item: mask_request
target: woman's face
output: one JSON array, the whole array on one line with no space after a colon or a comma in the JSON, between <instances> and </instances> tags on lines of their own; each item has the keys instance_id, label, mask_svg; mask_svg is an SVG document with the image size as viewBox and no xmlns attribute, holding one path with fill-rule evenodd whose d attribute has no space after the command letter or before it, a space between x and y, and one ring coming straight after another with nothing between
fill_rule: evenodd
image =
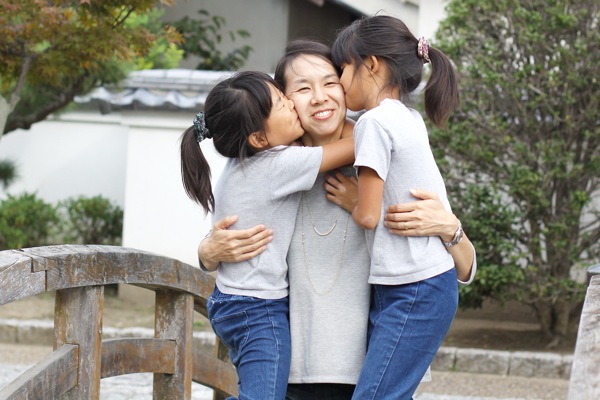
<instances>
[{"instance_id":1,"label":"woman's face","mask_svg":"<svg viewBox=\"0 0 600 400\"><path fill-rule=\"evenodd\" d=\"M286 94L294 103L304 129L312 141L320 144L339 139L344 123L346 115L346 109L343 90L337 73L331 62L314 55L301 55L292 61L285 72Z\"/></svg>"},{"instance_id":2,"label":"woman's face","mask_svg":"<svg viewBox=\"0 0 600 400\"><path fill-rule=\"evenodd\" d=\"M304 132L297 114L294 108L294 103L290 100L279 90L269 84L270 92L271 90L272 106L269 117L265 120L265 135L268 142L268 147L272 147L280 145L290 145L304 134Z\"/></svg>"}]
</instances>

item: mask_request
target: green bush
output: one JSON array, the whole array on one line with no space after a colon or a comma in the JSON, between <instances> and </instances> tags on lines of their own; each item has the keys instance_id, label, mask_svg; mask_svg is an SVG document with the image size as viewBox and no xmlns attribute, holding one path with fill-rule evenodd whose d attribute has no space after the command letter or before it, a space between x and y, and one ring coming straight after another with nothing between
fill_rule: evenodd
<instances>
[{"instance_id":1,"label":"green bush","mask_svg":"<svg viewBox=\"0 0 600 400\"><path fill-rule=\"evenodd\" d=\"M0 202L0 250L41 246L50 244L50 238L59 228L60 220L57 208L49 204L38 198L36 194L30 193L25 193L18 196L8 195L7 199Z\"/></svg>"},{"instance_id":2,"label":"green bush","mask_svg":"<svg viewBox=\"0 0 600 400\"><path fill-rule=\"evenodd\" d=\"M68 199L59 203L59 208L63 214L65 220L64 233L64 240L69 243L114 245L121 245L123 222L123 211L119 206L114 204L108 199L101 196L88 197L80 196L81 197Z\"/></svg>"}]
</instances>

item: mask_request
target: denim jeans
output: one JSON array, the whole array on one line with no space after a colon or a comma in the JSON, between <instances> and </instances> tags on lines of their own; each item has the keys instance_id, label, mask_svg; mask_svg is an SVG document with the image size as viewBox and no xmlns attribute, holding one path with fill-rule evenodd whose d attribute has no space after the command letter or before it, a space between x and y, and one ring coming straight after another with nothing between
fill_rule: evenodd
<instances>
[{"instance_id":1,"label":"denim jeans","mask_svg":"<svg viewBox=\"0 0 600 400\"><path fill-rule=\"evenodd\" d=\"M458 288L455 269L453 268L447 272L423 281L401 285L374 285L369 320L369 340L366 358L352 399L363 400L371 399L382 400L410 400L445 337L457 310L458 298Z\"/></svg>"},{"instance_id":2,"label":"denim jeans","mask_svg":"<svg viewBox=\"0 0 600 400\"><path fill-rule=\"evenodd\" d=\"M287 297L273 300L244 296L224 294L217 287L207 301L208 314L213 330L220 339L230 350L230 358L238 373L239 400L284 400L289 376L291 356L291 342L289 324L289 303Z\"/></svg>"}]
</instances>

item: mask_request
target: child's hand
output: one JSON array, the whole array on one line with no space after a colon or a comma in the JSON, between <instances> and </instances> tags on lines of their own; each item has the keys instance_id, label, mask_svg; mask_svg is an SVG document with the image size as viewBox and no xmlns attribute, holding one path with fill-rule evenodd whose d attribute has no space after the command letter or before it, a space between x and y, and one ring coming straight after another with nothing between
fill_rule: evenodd
<instances>
[{"instance_id":1,"label":"child's hand","mask_svg":"<svg viewBox=\"0 0 600 400\"><path fill-rule=\"evenodd\" d=\"M358 197L357 177L347 177L338 170L335 170L332 175L328 174L325 178L324 189L327 191L326 198L330 201L345 209L347 212L352 212L356 205Z\"/></svg>"}]
</instances>

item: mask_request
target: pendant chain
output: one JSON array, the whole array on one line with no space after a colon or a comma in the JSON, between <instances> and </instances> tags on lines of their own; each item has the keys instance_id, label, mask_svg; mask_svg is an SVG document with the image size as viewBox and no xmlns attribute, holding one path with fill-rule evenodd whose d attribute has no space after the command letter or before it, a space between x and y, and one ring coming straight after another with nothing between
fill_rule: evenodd
<instances>
[{"instance_id":1,"label":"pendant chain","mask_svg":"<svg viewBox=\"0 0 600 400\"><path fill-rule=\"evenodd\" d=\"M316 227L314 223L313 217L311 213L307 202L304 201L304 194L302 194L302 201L305 205L306 203L306 208L308 212L311 224L313 229L316 234L322 237L327 236L332 233L336 226L340 215L343 209L340 206L333 225L329 230L324 233L319 232Z\"/></svg>"},{"instance_id":2,"label":"pendant chain","mask_svg":"<svg viewBox=\"0 0 600 400\"><path fill-rule=\"evenodd\" d=\"M301 233L302 237L302 245L304 260L304 264L310 286L315 293L320 296L324 296L330 293L338 280L342 269L345 247L350 216L350 213L347 213L347 218L343 237L343 241L336 273L332 283L325 291L320 292L314 285L308 264L306 250L304 226L304 206L305 202L303 195L301 205L301 217L302 229ZM334 226L325 234L319 233L313 225L313 230L321 237L329 235L333 230L337 224L337 217ZM306 209L308 210L308 204L306 204Z\"/></svg>"}]
</instances>

